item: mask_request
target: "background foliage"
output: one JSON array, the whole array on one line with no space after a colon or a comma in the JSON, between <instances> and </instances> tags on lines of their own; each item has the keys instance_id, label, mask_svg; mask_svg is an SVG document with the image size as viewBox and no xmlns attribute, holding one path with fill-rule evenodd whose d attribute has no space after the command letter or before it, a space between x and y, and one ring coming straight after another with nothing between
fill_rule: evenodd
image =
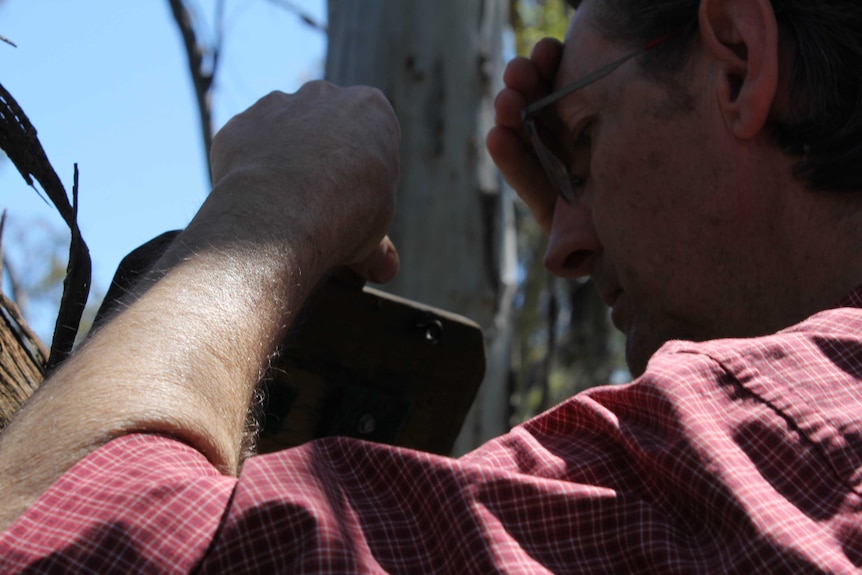
<instances>
[{"instance_id":1,"label":"background foliage","mask_svg":"<svg viewBox=\"0 0 862 575\"><path fill-rule=\"evenodd\" d=\"M544 269L542 258L547 245L544 235L532 219L523 204L519 204L517 213L519 258L524 274L520 292L517 322L518 345L514 351L513 366L516 375L512 403L511 424L519 423L586 388L611 382L622 382L629 379L624 360L624 339L611 325L606 307L589 281L565 280L553 276ZM517 55L528 56L534 44L543 37L553 37L563 41L572 12L564 0L511 0L510 11Z\"/></svg>"}]
</instances>

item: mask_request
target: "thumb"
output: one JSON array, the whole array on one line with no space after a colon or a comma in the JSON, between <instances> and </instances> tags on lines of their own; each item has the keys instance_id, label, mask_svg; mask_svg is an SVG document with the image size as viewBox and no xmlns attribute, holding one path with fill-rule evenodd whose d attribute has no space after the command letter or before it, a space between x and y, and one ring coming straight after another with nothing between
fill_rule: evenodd
<instances>
[{"instance_id":1,"label":"thumb","mask_svg":"<svg viewBox=\"0 0 862 575\"><path fill-rule=\"evenodd\" d=\"M398 253L392 241L386 236L381 241L372 253L359 262L348 266L350 270L365 280L374 283L385 283L390 281L398 272L400 265L400 261Z\"/></svg>"}]
</instances>

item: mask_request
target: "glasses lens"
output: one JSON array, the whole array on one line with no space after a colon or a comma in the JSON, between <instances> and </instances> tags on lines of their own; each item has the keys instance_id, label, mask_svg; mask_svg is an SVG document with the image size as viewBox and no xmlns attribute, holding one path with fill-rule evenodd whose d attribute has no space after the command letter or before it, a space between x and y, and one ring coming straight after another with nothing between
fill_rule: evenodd
<instances>
[{"instance_id":1,"label":"glasses lens","mask_svg":"<svg viewBox=\"0 0 862 575\"><path fill-rule=\"evenodd\" d=\"M547 142L552 142L556 141L550 131L534 118L528 118L525 122L526 129L537 156L542 166L556 190L566 203L573 204L575 197L574 191L571 185L569 170L556 154L552 152Z\"/></svg>"}]
</instances>

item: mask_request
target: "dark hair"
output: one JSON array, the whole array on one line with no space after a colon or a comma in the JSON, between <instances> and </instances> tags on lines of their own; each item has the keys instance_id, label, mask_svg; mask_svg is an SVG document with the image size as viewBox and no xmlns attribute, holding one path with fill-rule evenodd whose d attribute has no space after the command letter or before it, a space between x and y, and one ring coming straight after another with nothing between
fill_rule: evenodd
<instances>
[{"instance_id":1,"label":"dark hair","mask_svg":"<svg viewBox=\"0 0 862 575\"><path fill-rule=\"evenodd\" d=\"M862 190L862 32L862 2L855 0L771 0L781 32L791 40L795 52L790 84L790 110L784 117L771 119L771 130L777 143L789 153L801 157L793 172L812 189L842 191ZM660 78L671 79L684 65L691 44L698 35L697 18L699 0L600 0L599 25L608 36L635 45L644 44L667 33L684 31L677 40L655 50L641 61L644 70ZM580 4L580 0L568 0L575 9Z\"/></svg>"}]
</instances>

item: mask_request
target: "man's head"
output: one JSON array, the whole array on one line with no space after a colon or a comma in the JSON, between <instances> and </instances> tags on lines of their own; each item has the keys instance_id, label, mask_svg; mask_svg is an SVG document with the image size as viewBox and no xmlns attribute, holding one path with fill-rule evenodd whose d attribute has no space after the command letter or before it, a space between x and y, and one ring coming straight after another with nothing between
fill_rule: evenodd
<instances>
[{"instance_id":1,"label":"man's head","mask_svg":"<svg viewBox=\"0 0 862 575\"><path fill-rule=\"evenodd\" d=\"M862 88L862 44L848 32L860 27L842 22L841 31L820 30L826 21L841 20L835 8L809 7L818 3L789 0L775 11L768 0L584 0L570 28L556 80L557 89L572 83L636 48L672 32L676 37L582 90L560 100L556 106L574 174L583 184L581 200L572 205L557 201L546 264L554 273L569 277L591 275L612 311L613 322L628 335L627 358L634 373L642 372L651 354L666 340L680 338L698 340L757 335L780 329L836 302L861 280L857 256L844 253L860 240L847 214L862 189L862 150L857 143L862 115L858 94ZM862 10L845 0L846 11L862 23Z\"/></svg>"},{"instance_id":2,"label":"man's head","mask_svg":"<svg viewBox=\"0 0 862 575\"><path fill-rule=\"evenodd\" d=\"M772 0L771 4L783 45L792 61L788 77L788 100L782 115L770 117L770 128L778 144L799 157L796 173L813 188L840 191L862 190L862 143L859 136L862 131L862 34L862 4L854 0ZM618 41L637 46L668 33L683 32L677 47L656 52L640 60L642 67L656 78L671 82L684 66L688 55L697 42L699 34L698 15L700 0L600 0L597 20L604 34ZM569 0L573 7L581 4L581 0Z\"/></svg>"}]
</instances>

